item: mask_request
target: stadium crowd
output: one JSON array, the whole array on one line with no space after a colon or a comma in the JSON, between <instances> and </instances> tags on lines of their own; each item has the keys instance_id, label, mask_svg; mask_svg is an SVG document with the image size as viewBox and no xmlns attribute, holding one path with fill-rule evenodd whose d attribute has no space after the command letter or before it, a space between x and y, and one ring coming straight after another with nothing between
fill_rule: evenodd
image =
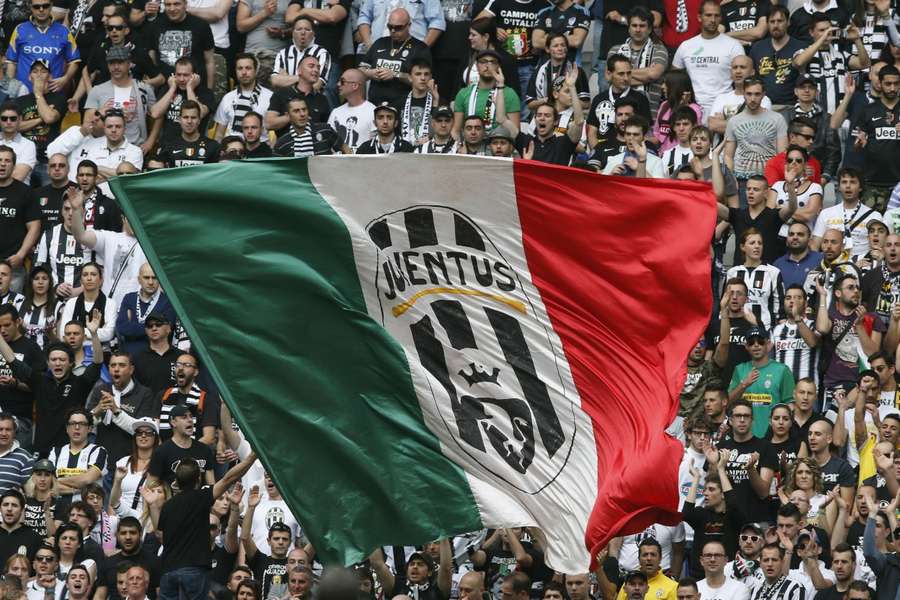
<instances>
[{"instance_id":1,"label":"stadium crowd","mask_svg":"<svg viewBox=\"0 0 900 600\"><path fill-rule=\"evenodd\" d=\"M314 597L324 570L313 547L221 400L106 182L117 175L245 158L331 154L449 153L527 158L615 175L709 181L720 203L711 253L715 306L708 329L687 358L687 376L671 434L685 443L678 481L683 521L615 539L596 556L596 572L563 576L546 567L541 532L519 528L476 532L424 545L381 547L355 569L360 597L429 600L900 600L900 133L900 35L896 0L564 0L166 0L0 0L4 66L0 85L0 600L204 600L304 600Z\"/></svg>"}]
</instances>

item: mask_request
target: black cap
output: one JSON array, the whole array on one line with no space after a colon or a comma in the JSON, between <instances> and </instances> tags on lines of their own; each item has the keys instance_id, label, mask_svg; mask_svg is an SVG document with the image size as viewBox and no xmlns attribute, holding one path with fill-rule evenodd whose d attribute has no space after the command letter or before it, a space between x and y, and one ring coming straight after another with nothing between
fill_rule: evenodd
<instances>
[{"instance_id":1,"label":"black cap","mask_svg":"<svg viewBox=\"0 0 900 600\"><path fill-rule=\"evenodd\" d=\"M45 472L50 473L55 475L56 471L56 467L53 462L47 459L42 459L35 462L33 468L33 472Z\"/></svg>"},{"instance_id":2,"label":"black cap","mask_svg":"<svg viewBox=\"0 0 900 600\"><path fill-rule=\"evenodd\" d=\"M624 579L625 583L636 577L641 579L646 582L648 582L648 577L643 571L639 570L632 570L627 573Z\"/></svg>"},{"instance_id":3,"label":"black cap","mask_svg":"<svg viewBox=\"0 0 900 600\"><path fill-rule=\"evenodd\" d=\"M795 83L795 88L800 87L807 84L817 86L815 79L808 73L803 73L797 76Z\"/></svg>"},{"instance_id":4,"label":"black cap","mask_svg":"<svg viewBox=\"0 0 900 600\"><path fill-rule=\"evenodd\" d=\"M174 406L171 410L169 414L171 419L177 417L190 415L193 416L191 410L187 405L183 404L179 404Z\"/></svg>"},{"instance_id":5,"label":"black cap","mask_svg":"<svg viewBox=\"0 0 900 600\"><path fill-rule=\"evenodd\" d=\"M434 562L431 556L424 552L416 551L411 554L408 559L407 563L415 559L419 559L423 561L431 571L434 569Z\"/></svg>"},{"instance_id":6,"label":"black cap","mask_svg":"<svg viewBox=\"0 0 900 600\"><path fill-rule=\"evenodd\" d=\"M399 112L397 108L390 103L385 101L375 106L374 115L376 115L381 111L386 110L392 112L399 120Z\"/></svg>"},{"instance_id":7,"label":"black cap","mask_svg":"<svg viewBox=\"0 0 900 600\"><path fill-rule=\"evenodd\" d=\"M433 109L431 115L432 119L445 118L453 118L454 116L453 110L448 106L444 105Z\"/></svg>"},{"instance_id":8,"label":"black cap","mask_svg":"<svg viewBox=\"0 0 900 600\"><path fill-rule=\"evenodd\" d=\"M754 531L758 533L759 535L763 535L763 531L759 524L755 522L748 522L741 527L740 531L741 533L749 529Z\"/></svg>"},{"instance_id":9,"label":"black cap","mask_svg":"<svg viewBox=\"0 0 900 600\"><path fill-rule=\"evenodd\" d=\"M163 312L152 312L146 317L145 322L145 326L150 323L154 322L158 324L171 324L168 318Z\"/></svg>"},{"instance_id":10,"label":"black cap","mask_svg":"<svg viewBox=\"0 0 900 600\"><path fill-rule=\"evenodd\" d=\"M760 326L754 326L747 331L746 338L748 341L752 338L757 337L755 338L769 339L769 335L767 331L764 327Z\"/></svg>"},{"instance_id":11,"label":"black cap","mask_svg":"<svg viewBox=\"0 0 900 600\"><path fill-rule=\"evenodd\" d=\"M496 51L488 48L478 52L475 58L476 62L483 57L494 57L499 63L501 60L501 55Z\"/></svg>"}]
</instances>

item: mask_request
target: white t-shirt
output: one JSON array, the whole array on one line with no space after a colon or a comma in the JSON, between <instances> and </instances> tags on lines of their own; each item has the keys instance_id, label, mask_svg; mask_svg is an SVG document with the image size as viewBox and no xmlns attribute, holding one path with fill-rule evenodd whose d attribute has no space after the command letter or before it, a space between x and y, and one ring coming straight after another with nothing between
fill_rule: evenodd
<instances>
[{"instance_id":1,"label":"white t-shirt","mask_svg":"<svg viewBox=\"0 0 900 600\"><path fill-rule=\"evenodd\" d=\"M36 146L34 142L24 137L18 132L12 140L0 140L0 144L6 145L13 149L16 155L16 164L24 164L33 169L37 162L36 155Z\"/></svg>"},{"instance_id":2,"label":"white t-shirt","mask_svg":"<svg viewBox=\"0 0 900 600\"><path fill-rule=\"evenodd\" d=\"M119 306L123 297L128 293L138 291L140 286L138 280L139 269L147 260L143 251L135 238L124 233L104 230L94 230L97 242L94 248L104 269L102 290L109 300L113 300L115 308Z\"/></svg>"},{"instance_id":3,"label":"white t-shirt","mask_svg":"<svg viewBox=\"0 0 900 600\"><path fill-rule=\"evenodd\" d=\"M797 209L805 208L808 204L812 196L818 194L821 200L825 196L821 185L812 181L808 188L804 192L797 194ZM785 181L781 180L774 183L771 188L776 194L776 208L780 208L789 202L789 196L785 189ZM787 238L789 225L784 223L779 230L779 236Z\"/></svg>"},{"instance_id":4,"label":"white t-shirt","mask_svg":"<svg viewBox=\"0 0 900 600\"><path fill-rule=\"evenodd\" d=\"M275 522L282 522L290 528L292 533L291 538L292 542L300 536L301 528L284 500L272 500L268 494L264 479L257 481L250 486L259 486L262 498L254 513L252 525L253 539L259 551L271 556L271 550L267 541L269 529Z\"/></svg>"},{"instance_id":5,"label":"white t-shirt","mask_svg":"<svg viewBox=\"0 0 900 600\"><path fill-rule=\"evenodd\" d=\"M660 567L664 571L671 568L671 556L672 544L685 541L684 525L681 523L675 527L656 524L652 525L639 534L633 534L624 537L618 560L621 568L627 571L638 569L639 565L639 557L638 552L640 542L648 538L652 538L659 542L662 548Z\"/></svg>"},{"instance_id":6,"label":"white t-shirt","mask_svg":"<svg viewBox=\"0 0 900 600\"><path fill-rule=\"evenodd\" d=\"M143 499L138 490L145 480L147 473L146 471L138 472L134 472L128 464L131 456L124 456L116 462L116 467L123 467L127 469L127 473L121 483L121 494L119 504L115 509L116 514L120 517L130 516L140 520L144 517L143 510Z\"/></svg>"},{"instance_id":7,"label":"white t-shirt","mask_svg":"<svg viewBox=\"0 0 900 600\"><path fill-rule=\"evenodd\" d=\"M796 582L805 588L805 598L813 600L816 596L817 591L810 577L803 568L789 570L788 579ZM819 561L819 569L823 578L833 584L836 583L836 577L833 571L826 568L824 562Z\"/></svg>"},{"instance_id":8,"label":"white t-shirt","mask_svg":"<svg viewBox=\"0 0 900 600\"><path fill-rule=\"evenodd\" d=\"M215 47L225 49L230 47L228 15L214 23L210 23L210 27L213 35ZM188 8L211 8L218 4L218 0L188 0ZM236 2L231 3L236 5Z\"/></svg>"},{"instance_id":9,"label":"white t-shirt","mask_svg":"<svg viewBox=\"0 0 900 600\"><path fill-rule=\"evenodd\" d=\"M328 118L329 125L337 132L345 131L344 141L355 153L358 147L372 137L375 131L373 114L375 106L370 101L365 101L360 105L353 107L346 103L332 110Z\"/></svg>"},{"instance_id":10,"label":"white t-shirt","mask_svg":"<svg viewBox=\"0 0 900 600\"><path fill-rule=\"evenodd\" d=\"M732 89L729 93L716 96L709 114L712 115L722 115L726 120L738 112L738 110L745 102L743 94L738 94ZM768 97L764 96L762 102L762 108L771 109L772 103Z\"/></svg>"},{"instance_id":11,"label":"white t-shirt","mask_svg":"<svg viewBox=\"0 0 900 600\"><path fill-rule=\"evenodd\" d=\"M240 128L234 128L235 105L239 91L236 89L227 93L222 99L215 113L214 118L215 123L225 127L225 135L237 135L242 136L242 132ZM259 95L254 103L251 110L261 115L265 116L274 92L265 87L261 87ZM264 123L260 137L264 142L268 137L268 133Z\"/></svg>"},{"instance_id":12,"label":"white t-shirt","mask_svg":"<svg viewBox=\"0 0 900 600\"><path fill-rule=\"evenodd\" d=\"M731 80L730 67L733 57L746 54L739 42L723 33L712 39L704 39L700 34L683 42L676 50L672 65L678 69L685 69L691 80L696 101L703 108L704 124L707 120L710 110L717 96L731 92Z\"/></svg>"},{"instance_id":13,"label":"white t-shirt","mask_svg":"<svg viewBox=\"0 0 900 600\"><path fill-rule=\"evenodd\" d=\"M750 589L744 584L735 579L731 579L726 577L725 582L720 588L711 588L705 579L698 581L697 585L700 596L703 600L749 600Z\"/></svg>"},{"instance_id":14,"label":"white t-shirt","mask_svg":"<svg viewBox=\"0 0 900 600\"><path fill-rule=\"evenodd\" d=\"M867 223L873 219L882 220L880 213L870 209L860 203L853 209L845 209L842 202L824 209L820 212L813 231L813 236L821 238L827 229L833 229L844 230L854 224L850 236L845 236L845 249L849 250L851 255L863 255L869 252ZM859 218L867 214L864 218Z\"/></svg>"},{"instance_id":15,"label":"white t-shirt","mask_svg":"<svg viewBox=\"0 0 900 600\"><path fill-rule=\"evenodd\" d=\"M704 454L694 451L691 447L687 447L685 451L679 467L678 483L679 487L679 510L682 510L692 482L692 478L689 471L690 461L693 459L694 468L699 471L700 475L695 506L703 506L705 501L703 494L705 483L705 471L706 459ZM686 541L693 541L694 529L685 523L685 537Z\"/></svg>"},{"instance_id":16,"label":"white t-shirt","mask_svg":"<svg viewBox=\"0 0 900 600\"><path fill-rule=\"evenodd\" d=\"M854 468L858 467L860 458L855 438L855 431L854 410L851 409L844 412L844 417L845 427L848 434L846 447L847 451L846 459ZM870 414L867 411L864 416L866 428L868 433L878 435L878 430ZM883 420L887 415L900 412L895 407L887 405L879 405L879 419ZM834 422L838 415L833 411L827 411L826 418Z\"/></svg>"}]
</instances>

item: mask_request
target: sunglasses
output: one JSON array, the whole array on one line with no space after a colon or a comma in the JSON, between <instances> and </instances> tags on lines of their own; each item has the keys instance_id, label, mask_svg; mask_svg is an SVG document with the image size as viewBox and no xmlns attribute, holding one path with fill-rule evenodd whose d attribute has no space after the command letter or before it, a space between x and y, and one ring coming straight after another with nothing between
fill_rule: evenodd
<instances>
[{"instance_id":1,"label":"sunglasses","mask_svg":"<svg viewBox=\"0 0 900 600\"><path fill-rule=\"evenodd\" d=\"M47 3L45 4L33 4L30 6L34 9L39 10L46 10L50 8L51 7L51 3Z\"/></svg>"},{"instance_id":2,"label":"sunglasses","mask_svg":"<svg viewBox=\"0 0 900 600\"><path fill-rule=\"evenodd\" d=\"M393 31L401 31L407 27L409 26L408 22L407 24L399 25L392 25L390 24L387 26L388 30Z\"/></svg>"},{"instance_id":3,"label":"sunglasses","mask_svg":"<svg viewBox=\"0 0 900 600\"><path fill-rule=\"evenodd\" d=\"M125 25L107 25L106 28L107 31L121 31L125 29Z\"/></svg>"},{"instance_id":4,"label":"sunglasses","mask_svg":"<svg viewBox=\"0 0 900 600\"><path fill-rule=\"evenodd\" d=\"M146 429L141 429L137 431L134 433L135 437L153 437L157 434L154 431Z\"/></svg>"},{"instance_id":5,"label":"sunglasses","mask_svg":"<svg viewBox=\"0 0 900 600\"><path fill-rule=\"evenodd\" d=\"M786 161L788 163L803 163L805 159L801 158L787 158Z\"/></svg>"},{"instance_id":6,"label":"sunglasses","mask_svg":"<svg viewBox=\"0 0 900 600\"><path fill-rule=\"evenodd\" d=\"M0 116L0 121L5 122L14 122L18 120L18 116Z\"/></svg>"},{"instance_id":7,"label":"sunglasses","mask_svg":"<svg viewBox=\"0 0 900 600\"><path fill-rule=\"evenodd\" d=\"M748 346L759 345L765 345L767 341L767 340L763 338L754 337L752 338L748 338L747 343Z\"/></svg>"},{"instance_id":8,"label":"sunglasses","mask_svg":"<svg viewBox=\"0 0 900 600\"><path fill-rule=\"evenodd\" d=\"M37 555L39 556L35 556L35 560L39 562L45 562L47 563L52 562L55 560L55 556L49 555Z\"/></svg>"},{"instance_id":9,"label":"sunglasses","mask_svg":"<svg viewBox=\"0 0 900 600\"><path fill-rule=\"evenodd\" d=\"M753 535L744 534L740 535L740 541L745 542L757 542L761 539L759 535Z\"/></svg>"}]
</instances>

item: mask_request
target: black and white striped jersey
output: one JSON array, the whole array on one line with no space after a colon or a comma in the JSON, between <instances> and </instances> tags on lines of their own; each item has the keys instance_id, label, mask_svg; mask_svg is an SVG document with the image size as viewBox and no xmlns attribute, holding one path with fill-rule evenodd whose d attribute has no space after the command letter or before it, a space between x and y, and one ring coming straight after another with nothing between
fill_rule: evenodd
<instances>
[{"instance_id":1,"label":"black and white striped jersey","mask_svg":"<svg viewBox=\"0 0 900 600\"><path fill-rule=\"evenodd\" d=\"M827 113L832 114L840 103L845 93L845 76L847 72L850 54L841 49L837 44L833 43L820 49L813 57L807 66L807 72L816 82L818 89L818 102Z\"/></svg>"},{"instance_id":2,"label":"black and white striped jersey","mask_svg":"<svg viewBox=\"0 0 900 600\"><path fill-rule=\"evenodd\" d=\"M798 325L789 321L785 321L772 328L771 339L773 343L775 360L784 364L792 371L795 381L809 376L818 384L818 347L812 349L800 335ZM811 330L815 331L813 321L805 318L804 322Z\"/></svg>"},{"instance_id":3,"label":"black and white striped jersey","mask_svg":"<svg viewBox=\"0 0 900 600\"><path fill-rule=\"evenodd\" d=\"M750 600L806 600L805 595L805 589L803 585L784 576L777 581L770 585L764 580L758 583L751 589Z\"/></svg>"},{"instance_id":4,"label":"black and white striped jersey","mask_svg":"<svg viewBox=\"0 0 900 600\"><path fill-rule=\"evenodd\" d=\"M726 279L739 278L746 282L748 289L748 299L747 303L756 317L758 322L768 330L781 318L784 302L784 286L780 270L772 265L764 264L756 267L748 267L743 265L735 266L728 270Z\"/></svg>"},{"instance_id":5,"label":"black and white striped jersey","mask_svg":"<svg viewBox=\"0 0 900 600\"><path fill-rule=\"evenodd\" d=\"M66 230L63 224L59 224L48 230L44 231L38 245L37 252L36 264L47 264L52 272L54 286L64 282L76 287L80 284L80 274L82 266L86 263L92 261L94 255L92 250L78 242L74 235Z\"/></svg>"},{"instance_id":6,"label":"black and white striped jersey","mask_svg":"<svg viewBox=\"0 0 900 600\"><path fill-rule=\"evenodd\" d=\"M681 166L688 165L693 157L693 153L689 147L685 148L679 145L676 145L663 153L662 160L666 175L670 178Z\"/></svg>"},{"instance_id":7,"label":"black and white striped jersey","mask_svg":"<svg viewBox=\"0 0 900 600\"><path fill-rule=\"evenodd\" d=\"M45 349L48 341L48 334L52 332L56 325L56 310L47 310L47 304L39 306L32 306L26 310L21 314L22 324L25 330L25 336L37 343L41 349Z\"/></svg>"},{"instance_id":8,"label":"black and white striped jersey","mask_svg":"<svg viewBox=\"0 0 900 600\"><path fill-rule=\"evenodd\" d=\"M318 59L320 71L319 78L327 83L332 65L332 61L330 53L324 48L312 42L308 47L302 50L293 44L282 50L276 55L273 70L273 74L279 74L296 75L300 63L306 56L314 56Z\"/></svg>"},{"instance_id":9,"label":"black and white striped jersey","mask_svg":"<svg viewBox=\"0 0 900 600\"><path fill-rule=\"evenodd\" d=\"M0 295L0 304L12 304L18 311L21 307L25 299L24 295L11 290L5 295Z\"/></svg>"}]
</instances>

